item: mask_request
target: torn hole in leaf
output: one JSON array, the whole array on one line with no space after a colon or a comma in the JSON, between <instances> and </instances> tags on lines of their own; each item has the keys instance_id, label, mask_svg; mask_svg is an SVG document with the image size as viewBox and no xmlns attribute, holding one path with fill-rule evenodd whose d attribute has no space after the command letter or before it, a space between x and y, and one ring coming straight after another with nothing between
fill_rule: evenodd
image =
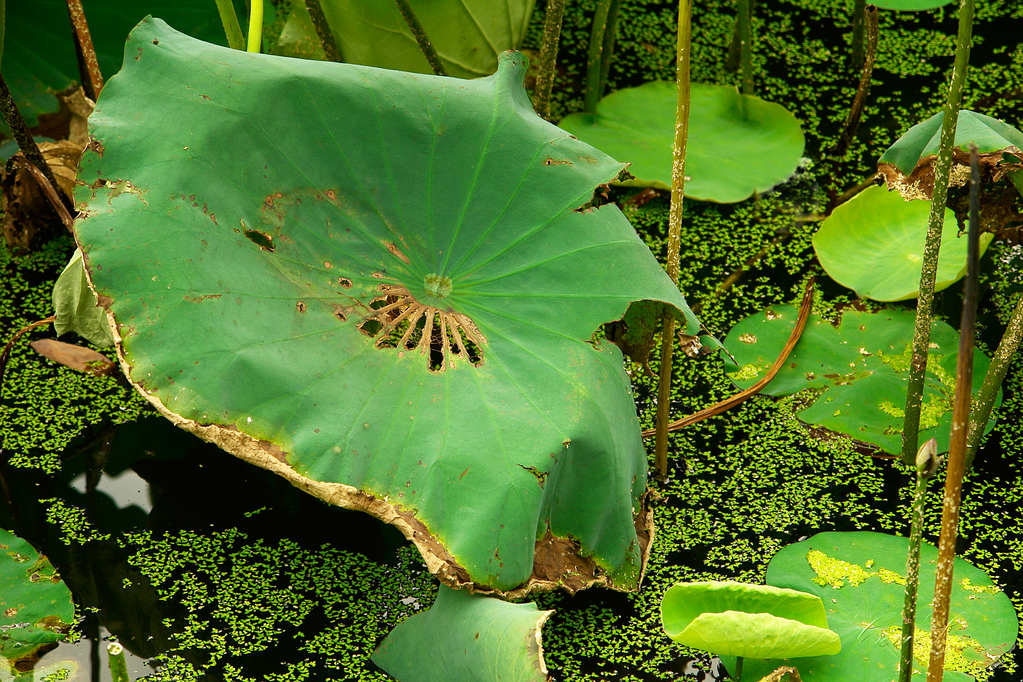
<instances>
[{"instance_id":1,"label":"torn hole in leaf","mask_svg":"<svg viewBox=\"0 0 1023 682\"><path fill-rule=\"evenodd\" d=\"M248 229L243 232L244 236L264 250L274 253L275 249L272 236L267 233L258 230Z\"/></svg>"},{"instance_id":2,"label":"torn hole in leaf","mask_svg":"<svg viewBox=\"0 0 1023 682\"><path fill-rule=\"evenodd\" d=\"M439 372L451 367L457 358L477 367L483 363L483 348L486 344L486 339L468 316L449 310L444 310L418 302L404 286L384 284L379 287L381 294L370 302L370 314L358 326L359 330L368 336L376 338L375 347L381 349L395 349L400 352L417 351L427 356L428 366L431 371Z\"/></svg>"}]
</instances>

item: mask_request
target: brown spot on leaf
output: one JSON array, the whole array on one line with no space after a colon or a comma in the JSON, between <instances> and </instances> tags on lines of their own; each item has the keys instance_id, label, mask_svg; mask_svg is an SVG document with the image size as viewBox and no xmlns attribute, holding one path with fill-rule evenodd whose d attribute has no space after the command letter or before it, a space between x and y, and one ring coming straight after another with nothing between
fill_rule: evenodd
<instances>
[{"instance_id":1,"label":"brown spot on leaf","mask_svg":"<svg viewBox=\"0 0 1023 682\"><path fill-rule=\"evenodd\" d=\"M222 297L222 294L204 294L206 295L195 296L191 296L187 295L183 296L183 300L191 302L200 303L208 299L217 299Z\"/></svg>"},{"instance_id":2,"label":"brown spot on leaf","mask_svg":"<svg viewBox=\"0 0 1023 682\"><path fill-rule=\"evenodd\" d=\"M350 279L343 277L339 277L337 281L340 286L344 288L352 288L352 282Z\"/></svg>"},{"instance_id":3,"label":"brown spot on leaf","mask_svg":"<svg viewBox=\"0 0 1023 682\"><path fill-rule=\"evenodd\" d=\"M544 166L567 165L572 165L572 162L567 160L555 159L551 157L547 157L544 161Z\"/></svg>"},{"instance_id":4,"label":"brown spot on leaf","mask_svg":"<svg viewBox=\"0 0 1023 682\"><path fill-rule=\"evenodd\" d=\"M388 251L393 255L403 262L407 264L410 262L408 257L392 242L386 241L384 243Z\"/></svg>"},{"instance_id":5,"label":"brown spot on leaf","mask_svg":"<svg viewBox=\"0 0 1023 682\"><path fill-rule=\"evenodd\" d=\"M296 309L299 313L303 313L306 312L307 308L306 304L302 301L297 301L296 305Z\"/></svg>"}]
</instances>

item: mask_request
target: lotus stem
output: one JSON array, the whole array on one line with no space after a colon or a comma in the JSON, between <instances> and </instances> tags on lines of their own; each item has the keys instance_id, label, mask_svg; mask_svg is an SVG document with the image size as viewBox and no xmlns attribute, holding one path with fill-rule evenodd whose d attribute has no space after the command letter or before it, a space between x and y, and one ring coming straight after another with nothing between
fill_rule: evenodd
<instances>
[{"instance_id":1,"label":"lotus stem","mask_svg":"<svg viewBox=\"0 0 1023 682\"><path fill-rule=\"evenodd\" d=\"M112 682L131 682L130 678L127 671L127 667L123 651L123 646L117 642L110 642L107 647L109 669L111 674Z\"/></svg>"},{"instance_id":2,"label":"lotus stem","mask_svg":"<svg viewBox=\"0 0 1023 682\"><path fill-rule=\"evenodd\" d=\"M956 126L969 59L974 11L974 0L961 0L956 51L951 81L945 105L938 157L934 170L934 186L924 251L908 382L903 431L902 460L909 465L913 464L917 450L922 397L932 322L935 279L946 205Z\"/></svg>"},{"instance_id":3,"label":"lotus stem","mask_svg":"<svg viewBox=\"0 0 1023 682\"><path fill-rule=\"evenodd\" d=\"M745 96L754 94L752 63L752 0L738 0L737 31L739 38L739 43L741 82L741 91Z\"/></svg>"},{"instance_id":4,"label":"lotus stem","mask_svg":"<svg viewBox=\"0 0 1023 682\"><path fill-rule=\"evenodd\" d=\"M33 322L21 328L14 333L0 351L0 399L2 399L4 380L4 376L11 352L15 343L21 336L35 328L55 322L55 316L49 316L49 317Z\"/></svg>"},{"instance_id":5,"label":"lotus stem","mask_svg":"<svg viewBox=\"0 0 1023 682\"><path fill-rule=\"evenodd\" d=\"M608 14L607 23L604 35L601 62L599 89L600 96L602 96L607 84L611 60L613 56L617 33L617 29L621 0L612 0L611 6Z\"/></svg>"},{"instance_id":6,"label":"lotus stem","mask_svg":"<svg viewBox=\"0 0 1023 682\"><path fill-rule=\"evenodd\" d=\"M978 287L979 233L979 201L980 181L977 148L971 144L970 211L968 237L968 272L965 280L958 352L956 385L938 554L931 626L931 647L927 682L941 682L943 676L950 600L960 508L962 482L965 472L965 452L969 425Z\"/></svg>"},{"instance_id":7,"label":"lotus stem","mask_svg":"<svg viewBox=\"0 0 1023 682\"><path fill-rule=\"evenodd\" d=\"M854 0L852 31L851 60L851 66L854 70L859 69L864 65L865 56L864 47L864 38L866 19L866 0Z\"/></svg>"},{"instance_id":8,"label":"lotus stem","mask_svg":"<svg viewBox=\"0 0 1023 682\"><path fill-rule=\"evenodd\" d=\"M964 467L969 471L984 434L985 429L991 414L995 398L1011 363L1023 340L1023 292L1017 296L1016 304L986 373L981 387L975 399L970 418L970 425Z\"/></svg>"},{"instance_id":9,"label":"lotus stem","mask_svg":"<svg viewBox=\"0 0 1023 682\"><path fill-rule=\"evenodd\" d=\"M66 4L73 32L81 77L86 96L95 101L103 85L103 80L81 0L67 0Z\"/></svg>"},{"instance_id":10,"label":"lotus stem","mask_svg":"<svg viewBox=\"0 0 1023 682\"><path fill-rule=\"evenodd\" d=\"M246 44L236 12L232 0L215 0L218 11L228 44L232 49L241 50L245 50Z\"/></svg>"},{"instance_id":11,"label":"lotus stem","mask_svg":"<svg viewBox=\"0 0 1023 682\"><path fill-rule=\"evenodd\" d=\"M916 482L910 510L910 529L901 635L901 651L899 669L899 682L910 682L913 671L913 646L915 634L916 606L918 596L919 580L920 550L922 542L927 484L938 467L937 443L935 438L930 438L918 451L915 464Z\"/></svg>"},{"instance_id":12,"label":"lotus stem","mask_svg":"<svg viewBox=\"0 0 1023 682\"><path fill-rule=\"evenodd\" d=\"M547 0L545 19L539 62L539 71L536 82L535 105L538 114L545 119L550 120L550 97L553 85L561 30L565 4L565 0Z\"/></svg>"},{"instance_id":13,"label":"lotus stem","mask_svg":"<svg viewBox=\"0 0 1023 682\"><path fill-rule=\"evenodd\" d=\"M32 136L26 123L13 99L5 79L0 74L0 110L2 110L3 118L10 128L19 148L29 163L36 167L53 187L61 198L65 206L69 209L74 208L70 198L63 194L49 165L46 161Z\"/></svg>"},{"instance_id":14,"label":"lotus stem","mask_svg":"<svg viewBox=\"0 0 1023 682\"><path fill-rule=\"evenodd\" d=\"M601 80L604 62L604 52L607 44L606 35L608 31L611 15L612 5L617 3L613 0L599 0L594 14L588 50L586 78L583 110L588 113L594 113L603 91L604 84Z\"/></svg>"},{"instance_id":15,"label":"lotus stem","mask_svg":"<svg viewBox=\"0 0 1023 682\"><path fill-rule=\"evenodd\" d=\"M263 0L251 0L249 19L247 42L247 51L253 53L259 53L261 49L263 14Z\"/></svg>"},{"instance_id":16,"label":"lotus stem","mask_svg":"<svg viewBox=\"0 0 1023 682\"><path fill-rule=\"evenodd\" d=\"M319 0L305 0L305 6L308 12L324 53L328 60L340 63L344 61L340 47L329 25Z\"/></svg>"},{"instance_id":17,"label":"lotus stem","mask_svg":"<svg viewBox=\"0 0 1023 682\"><path fill-rule=\"evenodd\" d=\"M6 0L0 0L0 64L2 64L2 58L4 53L6 21Z\"/></svg>"},{"instance_id":18,"label":"lotus stem","mask_svg":"<svg viewBox=\"0 0 1023 682\"><path fill-rule=\"evenodd\" d=\"M736 682L741 682L743 665L744 661L742 656L737 656L736 660L734 673L730 677Z\"/></svg>"},{"instance_id":19,"label":"lotus stem","mask_svg":"<svg viewBox=\"0 0 1023 682\"><path fill-rule=\"evenodd\" d=\"M402 16L435 75L446 76L446 72L435 49L415 14L406 0L394 0Z\"/></svg>"},{"instance_id":20,"label":"lotus stem","mask_svg":"<svg viewBox=\"0 0 1023 682\"><path fill-rule=\"evenodd\" d=\"M666 268L671 281L677 285L680 269L679 261L685 178L685 164L690 102L690 84L691 0L679 0L676 57L677 102L673 154L672 183L669 217L668 251ZM662 321L661 351L656 422L655 447L657 474L662 481L667 479L667 441L671 388L672 364L675 318L671 310L666 310Z\"/></svg>"},{"instance_id":21,"label":"lotus stem","mask_svg":"<svg viewBox=\"0 0 1023 682\"><path fill-rule=\"evenodd\" d=\"M860 55L860 62L862 66L861 76L853 102L842 133L833 153L837 156L841 156L847 151L850 144L855 135L864 107L876 58L876 52L878 40L878 11L875 6L871 5L864 10L862 15L865 19L866 27L866 56ZM862 51L863 40L862 36L859 43Z\"/></svg>"}]
</instances>

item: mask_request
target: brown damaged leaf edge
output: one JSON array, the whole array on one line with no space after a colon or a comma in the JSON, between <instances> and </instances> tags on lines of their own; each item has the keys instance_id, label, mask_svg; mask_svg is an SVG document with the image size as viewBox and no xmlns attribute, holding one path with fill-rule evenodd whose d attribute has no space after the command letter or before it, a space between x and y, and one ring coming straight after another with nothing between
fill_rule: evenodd
<instances>
[{"instance_id":1,"label":"brown damaged leaf edge","mask_svg":"<svg viewBox=\"0 0 1023 682\"><path fill-rule=\"evenodd\" d=\"M125 356L118 325L110 309L111 299L104 296L99 299L106 312L121 369L130 384L173 424L249 463L279 475L300 490L337 507L365 512L395 527L419 550L430 573L450 587L484 595L518 600L533 593L563 589L570 594L592 587L605 587L621 591L592 559L581 555L579 543L572 539L553 536L549 530L535 545L533 572L528 580L512 590L503 591L480 585L470 580L467 572L416 516L415 512L345 484L319 482L301 475L287 464L287 453L272 443L249 436L232 425L203 424L174 413L155 395L131 378L131 367ZM634 521L640 545L641 563L638 585L642 584L654 535L653 515L644 495ZM95 292L86 257L85 271L89 285ZM535 634L541 656L540 633L541 619Z\"/></svg>"},{"instance_id":2,"label":"brown damaged leaf edge","mask_svg":"<svg viewBox=\"0 0 1023 682\"><path fill-rule=\"evenodd\" d=\"M878 175L883 177L889 190L898 191L906 200L930 200L934 189L934 175L933 168L937 155L930 155L920 159L908 177L892 163L878 163ZM1014 163L1005 160L1005 155L1012 155L1018 158L1023 158L1023 152L1015 147L1011 146L1000 150L984 153L978 156L982 176L996 182L1015 171L1023 170L1023 163ZM970 175L969 165L970 159L969 152L955 148L949 183L950 187L964 186L968 182Z\"/></svg>"}]
</instances>

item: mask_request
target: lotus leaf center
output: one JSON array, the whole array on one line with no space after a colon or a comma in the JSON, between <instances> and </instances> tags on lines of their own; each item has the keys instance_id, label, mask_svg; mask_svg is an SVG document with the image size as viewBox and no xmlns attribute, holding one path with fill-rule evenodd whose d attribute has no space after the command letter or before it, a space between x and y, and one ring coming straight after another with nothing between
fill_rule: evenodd
<instances>
[{"instance_id":1,"label":"lotus leaf center","mask_svg":"<svg viewBox=\"0 0 1023 682\"><path fill-rule=\"evenodd\" d=\"M439 275L435 273L430 273L425 276L424 281L425 290L432 295L443 298L449 295L452 290L452 280L448 277Z\"/></svg>"}]
</instances>

